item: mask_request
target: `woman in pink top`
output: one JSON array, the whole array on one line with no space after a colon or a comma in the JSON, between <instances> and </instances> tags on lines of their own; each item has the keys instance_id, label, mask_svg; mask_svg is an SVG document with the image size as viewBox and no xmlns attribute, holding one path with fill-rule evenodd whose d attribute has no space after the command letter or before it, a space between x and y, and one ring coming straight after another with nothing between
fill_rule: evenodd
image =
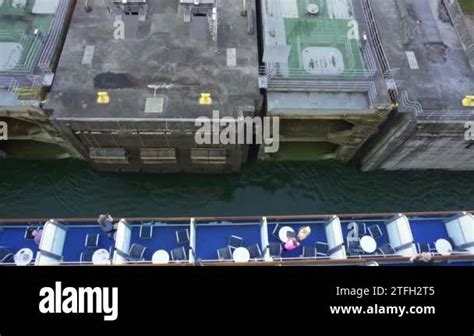
<instances>
[{"instance_id":1,"label":"woman in pink top","mask_svg":"<svg viewBox=\"0 0 474 336\"><path fill-rule=\"evenodd\" d=\"M290 237L287 242L283 244L283 247L284 251L291 251L297 249L301 244L299 240L295 237Z\"/></svg>"},{"instance_id":2,"label":"woman in pink top","mask_svg":"<svg viewBox=\"0 0 474 336\"><path fill-rule=\"evenodd\" d=\"M294 235L287 238L289 239L284 243L283 244L283 250L286 251L291 251L296 249L301 246L301 241L305 240L310 234L311 230L309 226L301 227L296 237Z\"/></svg>"}]
</instances>

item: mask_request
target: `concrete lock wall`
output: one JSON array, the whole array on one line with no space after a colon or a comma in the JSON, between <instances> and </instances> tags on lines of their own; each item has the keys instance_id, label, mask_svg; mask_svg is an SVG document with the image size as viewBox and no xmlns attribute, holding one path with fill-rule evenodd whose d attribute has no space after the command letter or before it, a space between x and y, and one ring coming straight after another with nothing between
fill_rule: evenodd
<instances>
[{"instance_id":1,"label":"concrete lock wall","mask_svg":"<svg viewBox=\"0 0 474 336\"><path fill-rule=\"evenodd\" d=\"M8 127L8 140L0 142L0 147L6 158L27 159L47 159L80 158L81 156L61 133L52 123L49 117L45 111L35 108L25 108L18 107L14 108L6 108L0 109L0 121L5 122Z\"/></svg>"},{"instance_id":2,"label":"concrete lock wall","mask_svg":"<svg viewBox=\"0 0 474 336\"><path fill-rule=\"evenodd\" d=\"M437 123L432 124L426 123L417 125L411 136L404 142L403 146L396 150L392 156L380 166L383 169L390 170L413 169L471 170L474 165L474 157L470 143L465 140L465 130L464 123L445 123L441 124Z\"/></svg>"},{"instance_id":3,"label":"concrete lock wall","mask_svg":"<svg viewBox=\"0 0 474 336\"><path fill-rule=\"evenodd\" d=\"M102 122L64 121L56 120L55 124L66 134L68 139L89 163L97 169L106 171L157 172L228 173L239 172L247 160L248 152L248 146L242 145L230 145L226 146L208 145L197 146L194 135L197 130L193 123L176 123L172 125L162 122L140 122L116 121ZM90 149L123 149L125 154L125 158L116 158L106 157L102 159L92 158L90 154ZM144 158L142 152L150 149L169 150L174 151L174 157L160 158ZM193 158L193 151L199 148L211 151L207 160L206 153L198 153Z\"/></svg>"},{"instance_id":4,"label":"concrete lock wall","mask_svg":"<svg viewBox=\"0 0 474 336\"><path fill-rule=\"evenodd\" d=\"M472 155L472 142L465 140L466 131L464 123L453 122L439 123L418 123L410 113L401 113L391 119L377 137L370 145L370 149L365 151L361 163L362 170L367 171L380 169L387 170L427 170L432 169L455 170L461 171L470 170L474 167L474 155Z\"/></svg>"}]
</instances>

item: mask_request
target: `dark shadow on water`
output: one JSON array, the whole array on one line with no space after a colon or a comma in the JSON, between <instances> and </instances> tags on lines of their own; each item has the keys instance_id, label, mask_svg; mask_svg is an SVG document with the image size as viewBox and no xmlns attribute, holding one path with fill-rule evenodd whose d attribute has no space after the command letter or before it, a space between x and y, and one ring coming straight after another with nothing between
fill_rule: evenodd
<instances>
[{"instance_id":1,"label":"dark shadow on water","mask_svg":"<svg viewBox=\"0 0 474 336\"><path fill-rule=\"evenodd\" d=\"M457 210L474 208L474 195L472 184L474 173L432 172L381 172L363 173L352 167L332 162L310 163L256 163L246 168L243 173L235 175L142 175L102 173L91 170L86 163L74 160L30 162L2 160L0 164L0 218L55 217L93 217L106 210L117 217L168 216L222 216L330 213L392 212Z\"/></svg>"}]
</instances>

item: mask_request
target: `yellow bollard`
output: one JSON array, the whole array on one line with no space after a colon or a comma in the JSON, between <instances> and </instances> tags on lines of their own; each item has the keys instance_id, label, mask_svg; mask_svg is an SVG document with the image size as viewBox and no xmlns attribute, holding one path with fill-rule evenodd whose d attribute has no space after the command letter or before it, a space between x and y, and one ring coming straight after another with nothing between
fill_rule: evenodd
<instances>
[{"instance_id":1,"label":"yellow bollard","mask_svg":"<svg viewBox=\"0 0 474 336\"><path fill-rule=\"evenodd\" d=\"M108 94L108 92L102 91L97 93L97 103L100 104L109 104L110 102L110 98Z\"/></svg>"},{"instance_id":2,"label":"yellow bollard","mask_svg":"<svg viewBox=\"0 0 474 336\"><path fill-rule=\"evenodd\" d=\"M462 105L465 107L474 107L474 96L466 96L462 101Z\"/></svg>"},{"instance_id":3,"label":"yellow bollard","mask_svg":"<svg viewBox=\"0 0 474 336\"><path fill-rule=\"evenodd\" d=\"M212 100L211 95L210 93L201 93L201 96L199 102L200 105L210 105L212 104Z\"/></svg>"}]
</instances>

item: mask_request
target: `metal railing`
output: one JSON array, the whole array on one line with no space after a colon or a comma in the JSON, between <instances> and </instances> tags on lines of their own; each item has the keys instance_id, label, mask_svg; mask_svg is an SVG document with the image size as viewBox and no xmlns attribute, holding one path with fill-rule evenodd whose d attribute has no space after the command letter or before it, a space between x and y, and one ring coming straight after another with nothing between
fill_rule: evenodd
<instances>
[{"instance_id":1,"label":"metal railing","mask_svg":"<svg viewBox=\"0 0 474 336\"><path fill-rule=\"evenodd\" d=\"M18 83L14 78L10 77L0 77L0 89L5 89L9 92L12 92L16 90L17 87L18 89Z\"/></svg>"},{"instance_id":2,"label":"metal railing","mask_svg":"<svg viewBox=\"0 0 474 336\"><path fill-rule=\"evenodd\" d=\"M18 76L14 77L12 76L8 76L0 77L0 89L4 89L8 92L13 93L18 97L23 96L35 96L37 99L41 92L42 82L42 76L28 75L30 76Z\"/></svg>"},{"instance_id":3,"label":"metal railing","mask_svg":"<svg viewBox=\"0 0 474 336\"><path fill-rule=\"evenodd\" d=\"M401 103L403 107L407 109L411 112L413 112L417 114L424 112L423 111L422 105L419 102L410 100L409 96L407 91L403 91L401 98Z\"/></svg>"},{"instance_id":4,"label":"metal railing","mask_svg":"<svg viewBox=\"0 0 474 336\"><path fill-rule=\"evenodd\" d=\"M463 109L455 110L451 109L443 110L430 110L424 109L420 103L416 101L411 100L408 95L407 91L403 91L401 98L401 107L407 110L407 111L416 113L417 120L421 122L441 121L450 122L457 122L474 121L474 109Z\"/></svg>"},{"instance_id":5,"label":"metal railing","mask_svg":"<svg viewBox=\"0 0 474 336\"><path fill-rule=\"evenodd\" d=\"M383 73L385 77L389 77L391 73L391 69L382 44L373 12L372 7L370 0L362 0L362 4L363 10L368 27L369 31L369 35L372 43L375 49L376 57L379 63Z\"/></svg>"},{"instance_id":6,"label":"metal railing","mask_svg":"<svg viewBox=\"0 0 474 336\"><path fill-rule=\"evenodd\" d=\"M298 91L302 90L306 91L327 92L367 93L371 103L375 101L378 94L376 86L373 81L322 81L298 79L287 80L283 79L281 80L268 81L268 85L267 89L274 91L278 91L282 90L287 91Z\"/></svg>"},{"instance_id":7,"label":"metal railing","mask_svg":"<svg viewBox=\"0 0 474 336\"><path fill-rule=\"evenodd\" d=\"M269 80L276 79L289 79L287 80L295 79L318 80L326 79L331 80L356 80L373 78L375 72L374 70L360 69L346 69L341 71L321 69L315 70L312 74L305 69L285 67L278 63L271 63L260 67L260 75L267 76Z\"/></svg>"},{"instance_id":8,"label":"metal railing","mask_svg":"<svg viewBox=\"0 0 474 336\"><path fill-rule=\"evenodd\" d=\"M19 96L39 96L41 92L41 88L43 84L43 76L33 74L37 68L44 71L50 71L51 63L56 53L62 34L65 30L65 25L68 14L74 4L74 0L60 0L59 5L48 31L41 31L36 34L29 34L21 32L14 32L7 30L0 31L0 39L9 40L17 40L24 50L19 63L14 68L1 72L5 75L0 76L0 88L4 89Z\"/></svg>"},{"instance_id":9,"label":"metal railing","mask_svg":"<svg viewBox=\"0 0 474 336\"><path fill-rule=\"evenodd\" d=\"M444 4L447 10L452 22L464 48L470 64L473 69L474 67L474 39L471 34L470 30L466 23L465 19L464 14L457 0L443 0L443 4Z\"/></svg>"},{"instance_id":10,"label":"metal railing","mask_svg":"<svg viewBox=\"0 0 474 336\"><path fill-rule=\"evenodd\" d=\"M345 258L341 259L332 259L328 256L302 257L272 257L268 259L261 257L252 259L247 262L236 262L232 260L228 260L208 259L204 260L197 258L193 263L188 260L171 260L165 264L155 264L151 261L128 261L121 264L115 264L111 262L100 264L94 264L91 262L83 262L77 261L67 262L63 261L53 266L110 267L144 266L153 267L181 267L185 266L189 267L196 266L246 266L250 267L255 266L281 266L330 265L336 266L353 265L365 265L369 262L376 262L382 265L386 265L404 263L413 263L410 257L403 256L400 254L396 253L394 254L365 254L367 255L355 254L349 255ZM474 261L474 254L467 252L457 252L457 251L447 256L434 252L430 252L434 267L437 262L447 262L453 264ZM7 263L1 263L0 267L16 267L16 262L9 262ZM34 264L34 259L30 264L20 266L23 267L27 266L42 267Z\"/></svg>"},{"instance_id":11,"label":"metal railing","mask_svg":"<svg viewBox=\"0 0 474 336\"><path fill-rule=\"evenodd\" d=\"M62 35L66 28L65 27L67 16L73 5L73 0L60 0L60 2L54 18L51 24L47 41L41 54L38 64L39 68L43 70L48 70L50 67L55 54Z\"/></svg>"},{"instance_id":12,"label":"metal railing","mask_svg":"<svg viewBox=\"0 0 474 336\"><path fill-rule=\"evenodd\" d=\"M19 63L11 69L5 70L1 72L5 73L12 74L32 73L36 67L37 61L40 55L43 45L42 37L38 34L39 35L34 35L23 33L17 43L23 48L23 53ZM11 36L6 32L2 32L2 36Z\"/></svg>"}]
</instances>

